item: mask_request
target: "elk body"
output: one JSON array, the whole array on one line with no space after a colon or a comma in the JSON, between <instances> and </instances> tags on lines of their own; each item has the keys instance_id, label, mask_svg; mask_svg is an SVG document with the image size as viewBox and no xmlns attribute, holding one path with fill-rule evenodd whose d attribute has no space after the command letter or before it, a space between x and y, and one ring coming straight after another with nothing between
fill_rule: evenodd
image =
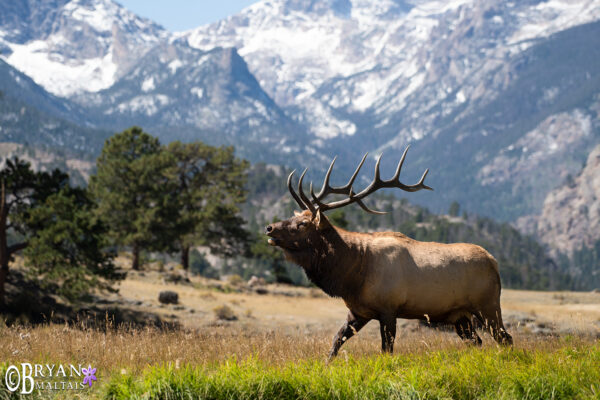
<instances>
[{"instance_id":1,"label":"elk body","mask_svg":"<svg viewBox=\"0 0 600 400\"><path fill-rule=\"evenodd\" d=\"M335 160L330 165L321 191L315 195L311 183L309 200L301 188L306 169L300 178L297 195L291 185L293 171L288 178L288 187L293 198L304 211L287 220L269 225L266 230L271 245L280 247L288 260L301 266L312 281L330 296L341 297L349 310L346 322L335 336L329 357L334 357L341 346L371 320L379 320L383 351L392 353L395 338L397 318L426 319L432 322L446 322L454 325L457 333L464 341L479 345L481 341L473 326L473 318L477 319L489 330L496 341L503 344L512 344L512 339L503 326L500 304L501 284L496 260L485 250L477 245L461 243L449 244L416 241L400 233L390 232L364 233L350 232L332 225L324 214L325 211L356 203L368 212L382 214L368 208L361 200L378 189L395 187L410 192L431 188L423 184L428 170L416 185L404 185L399 180L400 173L408 148L402 156L394 177L389 180L381 180L379 171L380 157L376 164L374 181L360 193L353 193L352 185L365 160L366 154L346 186L330 187L329 180ZM329 203L322 202L328 194L346 194L345 199Z\"/></svg>"}]
</instances>

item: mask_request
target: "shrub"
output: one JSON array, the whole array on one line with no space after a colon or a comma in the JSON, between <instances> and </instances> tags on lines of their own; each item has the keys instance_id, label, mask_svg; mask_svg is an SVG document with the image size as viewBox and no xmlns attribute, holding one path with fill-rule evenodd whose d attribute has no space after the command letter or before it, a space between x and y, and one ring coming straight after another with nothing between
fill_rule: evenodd
<instances>
[{"instance_id":1,"label":"shrub","mask_svg":"<svg viewBox=\"0 0 600 400\"><path fill-rule=\"evenodd\" d=\"M228 306L224 304L225 305L218 306L213 309L216 318L220 320L229 320L227 321L237 320L237 318L232 309Z\"/></svg>"}]
</instances>

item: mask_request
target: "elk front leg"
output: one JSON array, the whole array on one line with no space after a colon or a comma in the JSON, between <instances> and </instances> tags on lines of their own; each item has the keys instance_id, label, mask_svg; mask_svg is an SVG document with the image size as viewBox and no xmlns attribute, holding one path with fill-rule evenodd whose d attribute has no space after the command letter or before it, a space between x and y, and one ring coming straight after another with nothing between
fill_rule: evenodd
<instances>
[{"instance_id":1,"label":"elk front leg","mask_svg":"<svg viewBox=\"0 0 600 400\"><path fill-rule=\"evenodd\" d=\"M391 316L389 317L384 317L380 319L380 329L382 348L382 353L392 353L395 339L396 331L396 316Z\"/></svg>"},{"instance_id":2,"label":"elk front leg","mask_svg":"<svg viewBox=\"0 0 600 400\"><path fill-rule=\"evenodd\" d=\"M363 318L355 315L350 311L349 311L346 322L342 328L339 331L335 337L329 354L328 361L337 355L340 347L351 337L358 332L361 328L365 326L369 319Z\"/></svg>"}]
</instances>

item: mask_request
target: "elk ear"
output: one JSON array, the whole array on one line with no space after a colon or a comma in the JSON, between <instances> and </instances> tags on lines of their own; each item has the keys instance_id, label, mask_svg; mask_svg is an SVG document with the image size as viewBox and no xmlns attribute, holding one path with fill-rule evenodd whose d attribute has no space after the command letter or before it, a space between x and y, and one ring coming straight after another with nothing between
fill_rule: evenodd
<instances>
[{"instance_id":1,"label":"elk ear","mask_svg":"<svg viewBox=\"0 0 600 400\"><path fill-rule=\"evenodd\" d=\"M294 212L294 216L301 216L302 214L302 213L295 210Z\"/></svg>"},{"instance_id":2,"label":"elk ear","mask_svg":"<svg viewBox=\"0 0 600 400\"><path fill-rule=\"evenodd\" d=\"M326 216L318 209L313 219L316 226L318 230L324 230L331 227L331 226Z\"/></svg>"}]
</instances>

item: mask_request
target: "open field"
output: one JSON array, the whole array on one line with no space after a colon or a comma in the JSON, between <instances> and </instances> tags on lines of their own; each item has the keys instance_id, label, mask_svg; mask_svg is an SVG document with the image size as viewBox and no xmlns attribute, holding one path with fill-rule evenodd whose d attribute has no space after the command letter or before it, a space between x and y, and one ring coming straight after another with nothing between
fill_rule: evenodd
<instances>
[{"instance_id":1,"label":"open field","mask_svg":"<svg viewBox=\"0 0 600 400\"><path fill-rule=\"evenodd\" d=\"M151 271L141 275L133 274L121 284L120 294L105 299L108 304L120 304L143 312L159 314L163 319L180 323L181 329L114 327L109 319L104 327L85 328L85 320L78 324L0 327L0 368L24 362L93 365L98 371L98 383L93 388L77 391L78 397L107 398L346 398L600 398L600 293L503 291L503 312L515 341L514 348L499 348L486 333L481 335L484 342L482 349L465 346L453 332L433 329L418 323L400 320L394 356L380 356L378 324L373 321L343 347L339 357L327 366L324 361L332 338L346 316L343 301L322 296L318 290L274 285L264 286L263 295L242 284L235 285L196 278L185 284L164 283L158 274ZM176 290L181 298L178 305L159 305L157 298L160 290ZM213 309L223 305L230 307L237 319L230 321L217 319ZM41 392L40 397L72 398L73 392ZM8 393L0 391L0 399Z\"/></svg>"},{"instance_id":2,"label":"open field","mask_svg":"<svg viewBox=\"0 0 600 400\"><path fill-rule=\"evenodd\" d=\"M327 297L317 288L300 288L283 285L265 285L266 294L259 294L247 287L219 283L221 290L215 289L215 281L192 277L190 283L185 285L164 282L156 272L144 272L144 277L135 276L120 283L120 299L136 309L158 313L163 319L178 322L185 328L196 329L212 327L216 325L240 326L247 330L298 332L329 331L331 337L345 320L347 310L342 300ZM543 292L505 289L502 293L502 308L507 326L525 333L564 334L584 334L596 337L600 335L600 293L586 292ZM214 308L225 304L233 310L237 318L235 322L215 321ZM179 293L180 305L161 306L158 300L158 293L163 290L171 290ZM408 330L418 329L418 324L414 321L399 320L398 325ZM363 331L379 335L378 325L372 321Z\"/></svg>"}]
</instances>

